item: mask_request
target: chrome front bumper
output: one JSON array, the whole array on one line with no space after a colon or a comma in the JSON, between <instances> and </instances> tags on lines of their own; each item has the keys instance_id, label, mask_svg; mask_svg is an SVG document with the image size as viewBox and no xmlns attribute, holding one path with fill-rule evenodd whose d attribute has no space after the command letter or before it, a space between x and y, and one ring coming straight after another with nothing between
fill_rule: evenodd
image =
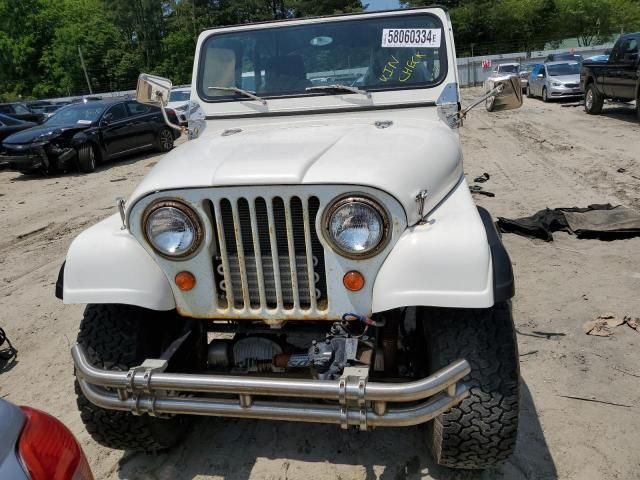
<instances>
[{"instance_id":1,"label":"chrome front bumper","mask_svg":"<svg viewBox=\"0 0 640 480\"><path fill-rule=\"evenodd\" d=\"M369 382L366 377L345 369L345 374L338 380L320 380L196 374L165 373L166 361L148 360L140 366L124 372L99 369L90 364L82 347L77 345L71 348L78 382L87 399L101 408L127 411L137 415L145 413L155 416L182 414L339 424L344 428L355 426L363 430L371 427L394 426L410 426L426 422L455 406L469 395L468 387L460 380L471 372L467 360L458 360L428 377L417 381L398 383ZM288 397L308 399L307 402L294 402ZM281 397L276 401L267 401L261 397ZM193 394L223 394L218 397Z\"/></svg>"}]
</instances>

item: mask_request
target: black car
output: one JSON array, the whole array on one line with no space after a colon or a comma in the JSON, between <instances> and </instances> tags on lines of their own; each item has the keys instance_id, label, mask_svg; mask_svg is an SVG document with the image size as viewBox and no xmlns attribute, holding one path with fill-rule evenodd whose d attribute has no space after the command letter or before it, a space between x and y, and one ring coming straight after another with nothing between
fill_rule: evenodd
<instances>
[{"instance_id":1,"label":"black car","mask_svg":"<svg viewBox=\"0 0 640 480\"><path fill-rule=\"evenodd\" d=\"M7 137L3 143L3 149L0 160L8 163L10 168L25 173L37 171L51 172L57 170L64 170L75 167L84 172L94 171L97 162L103 162L116 157L152 148L165 152L173 148L174 140L180 136L180 131L169 127L164 121L161 110L157 107L142 104L132 100L102 100L68 105L58 110L42 124ZM174 113L167 112L171 122L178 123Z\"/></svg>"},{"instance_id":2,"label":"black car","mask_svg":"<svg viewBox=\"0 0 640 480\"><path fill-rule=\"evenodd\" d=\"M5 138L14 133L36 126L37 124L33 122L29 122L17 119L4 114L0 114L0 141L4 140Z\"/></svg>"},{"instance_id":3,"label":"black car","mask_svg":"<svg viewBox=\"0 0 640 480\"><path fill-rule=\"evenodd\" d=\"M45 116L41 113L36 113L30 110L26 104L18 102L8 103L0 104L0 113L22 120L31 122L40 123L44 120Z\"/></svg>"}]
</instances>

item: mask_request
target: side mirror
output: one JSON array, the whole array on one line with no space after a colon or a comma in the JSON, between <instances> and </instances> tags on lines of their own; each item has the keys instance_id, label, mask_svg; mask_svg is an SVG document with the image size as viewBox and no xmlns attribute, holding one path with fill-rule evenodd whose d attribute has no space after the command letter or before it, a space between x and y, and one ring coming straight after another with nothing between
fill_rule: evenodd
<instances>
[{"instance_id":1,"label":"side mirror","mask_svg":"<svg viewBox=\"0 0 640 480\"><path fill-rule=\"evenodd\" d=\"M488 96L486 100L486 107L488 111L501 111L514 109L522 107L523 102L522 87L520 78L516 75L508 75L510 76L499 77L487 80L485 87Z\"/></svg>"},{"instance_id":2,"label":"side mirror","mask_svg":"<svg viewBox=\"0 0 640 480\"><path fill-rule=\"evenodd\" d=\"M540 74L537 75L537 78L544 78L544 75L540 73Z\"/></svg>"},{"instance_id":3,"label":"side mirror","mask_svg":"<svg viewBox=\"0 0 640 480\"><path fill-rule=\"evenodd\" d=\"M170 127L177 130L184 131L183 127L175 124L168 118L165 108L168 104L172 86L172 82L168 79L161 77L142 73L139 75L136 93L136 100L140 103L160 107L165 123Z\"/></svg>"},{"instance_id":4,"label":"side mirror","mask_svg":"<svg viewBox=\"0 0 640 480\"><path fill-rule=\"evenodd\" d=\"M109 125L111 122L113 118L113 114L109 112L103 116L102 121L101 123L104 125Z\"/></svg>"},{"instance_id":5,"label":"side mirror","mask_svg":"<svg viewBox=\"0 0 640 480\"><path fill-rule=\"evenodd\" d=\"M145 104L157 106L167 106L172 86L172 82L168 79L161 77L142 73L139 77L136 92L136 98L138 102Z\"/></svg>"},{"instance_id":6,"label":"side mirror","mask_svg":"<svg viewBox=\"0 0 640 480\"><path fill-rule=\"evenodd\" d=\"M485 81L484 85L486 93L477 99L468 106L457 112L448 116L447 120L450 126L455 127L460 126L467 113L478 105L485 101L487 111L500 111L513 109L521 107L523 103L521 80L517 74L496 77L490 77Z\"/></svg>"}]
</instances>

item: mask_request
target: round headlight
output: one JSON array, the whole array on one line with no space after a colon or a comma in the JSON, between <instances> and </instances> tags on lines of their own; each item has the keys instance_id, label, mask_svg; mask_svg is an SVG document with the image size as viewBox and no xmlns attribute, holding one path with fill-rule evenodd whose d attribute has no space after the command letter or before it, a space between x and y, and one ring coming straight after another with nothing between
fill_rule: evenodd
<instances>
[{"instance_id":1,"label":"round headlight","mask_svg":"<svg viewBox=\"0 0 640 480\"><path fill-rule=\"evenodd\" d=\"M191 208L181 202L173 201L160 201L149 208L144 217L144 230L147 239L154 249L162 255L170 257L184 257L194 252L200 245L202 238L202 228L197 215Z\"/></svg>"},{"instance_id":2,"label":"round headlight","mask_svg":"<svg viewBox=\"0 0 640 480\"><path fill-rule=\"evenodd\" d=\"M348 257L357 257L370 256L376 252L383 246L387 236L388 225L387 214L378 204L364 197L349 197L338 201L329 209L325 224L327 236L338 252Z\"/></svg>"}]
</instances>

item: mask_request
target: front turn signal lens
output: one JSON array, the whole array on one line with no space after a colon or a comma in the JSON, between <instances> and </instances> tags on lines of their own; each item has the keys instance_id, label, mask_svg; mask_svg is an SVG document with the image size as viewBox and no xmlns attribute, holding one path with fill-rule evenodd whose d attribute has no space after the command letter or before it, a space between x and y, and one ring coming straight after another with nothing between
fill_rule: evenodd
<instances>
[{"instance_id":1,"label":"front turn signal lens","mask_svg":"<svg viewBox=\"0 0 640 480\"><path fill-rule=\"evenodd\" d=\"M359 291L364 287L365 281L364 276L360 272L356 271L349 271L344 275L343 279L343 283L346 289L354 292Z\"/></svg>"},{"instance_id":2,"label":"front turn signal lens","mask_svg":"<svg viewBox=\"0 0 640 480\"><path fill-rule=\"evenodd\" d=\"M195 287L196 283L196 279L194 275L190 272L186 271L183 271L178 273L175 277L175 282L178 288L183 291L190 291Z\"/></svg>"}]
</instances>

